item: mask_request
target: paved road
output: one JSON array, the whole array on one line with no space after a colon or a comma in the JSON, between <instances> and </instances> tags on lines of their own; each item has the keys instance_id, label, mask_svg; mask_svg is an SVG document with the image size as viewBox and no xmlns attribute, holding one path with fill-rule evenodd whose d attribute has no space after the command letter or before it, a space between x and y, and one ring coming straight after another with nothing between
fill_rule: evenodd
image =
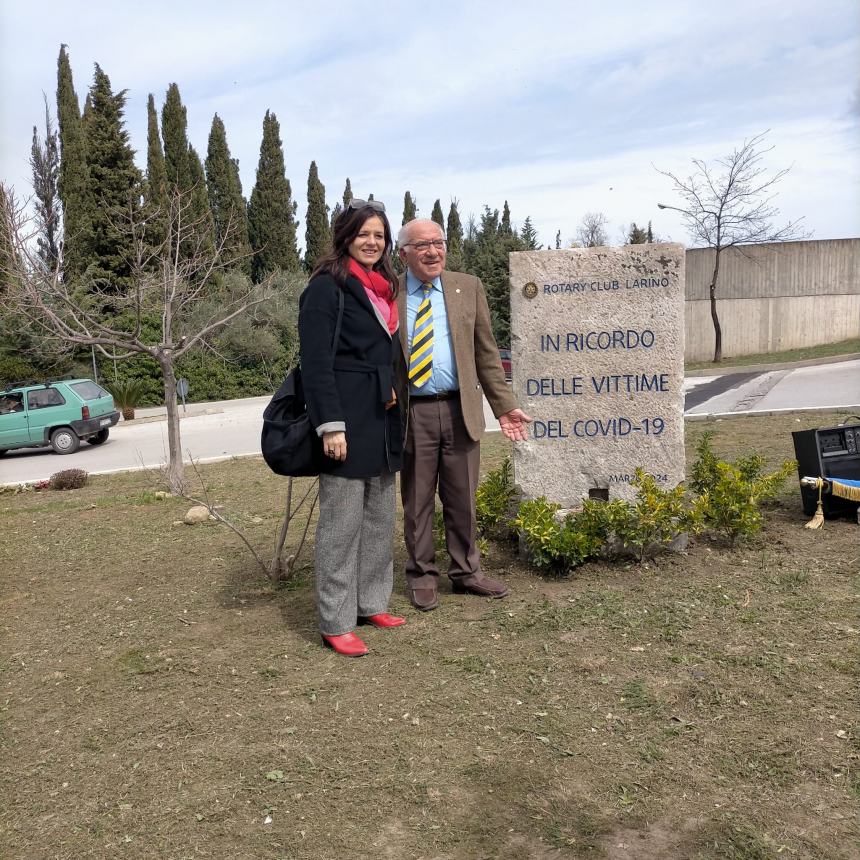
<instances>
[{"instance_id":1,"label":"paved road","mask_svg":"<svg viewBox=\"0 0 860 860\"><path fill-rule=\"evenodd\" d=\"M860 359L811 367L688 378L685 383L686 414L691 417L713 414L733 414L790 409L853 407L860 413ZM53 454L50 449L28 449L10 452L0 460L0 485L43 480L60 469L80 467L95 475L144 467L155 468L166 461L167 443L164 408L138 410L139 420L112 428L109 440L99 448L83 444L77 454L61 456ZM268 397L190 405L180 422L184 457L206 462L234 457L258 455L262 412ZM485 402L485 413L488 429L498 431L498 425Z\"/></svg>"},{"instance_id":2,"label":"paved road","mask_svg":"<svg viewBox=\"0 0 860 860\"><path fill-rule=\"evenodd\" d=\"M111 429L109 441L98 447L82 444L78 452L70 455L55 455L50 448L12 450L0 459L0 485L45 480L60 469L81 468L92 474L100 474L144 468L157 468L166 461L168 448L165 408L136 409L136 420L129 423L121 422ZM263 411L270 397L245 399L190 405L185 415L180 408L183 458L205 463L234 457L259 456ZM498 431L498 424L485 401L485 418L489 431Z\"/></svg>"},{"instance_id":3,"label":"paved road","mask_svg":"<svg viewBox=\"0 0 860 860\"><path fill-rule=\"evenodd\" d=\"M688 378L685 383L686 401L686 416L736 414L788 410L860 407L860 359L820 365L758 372L745 372L714 377Z\"/></svg>"},{"instance_id":4,"label":"paved road","mask_svg":"<svg viewBox=\"0 0 860 860\"><path fill-rule=\"evenodd\" d=\"M0 483L32 482L45 479L55 472L67 468L82 468L95 475L138 468L156 468L166 461L168 448L166 422L163 409L137 409L138 420L128 423L122 421L112 429L108 441L98 448L84 443L76 454L58 456L49 449L24 449L10 452L0 460ZM262 414L269 397L191 405L181 420L181 434L184 458L207 462L236 456L259 455Z\"/></svg>"}]
</instances>

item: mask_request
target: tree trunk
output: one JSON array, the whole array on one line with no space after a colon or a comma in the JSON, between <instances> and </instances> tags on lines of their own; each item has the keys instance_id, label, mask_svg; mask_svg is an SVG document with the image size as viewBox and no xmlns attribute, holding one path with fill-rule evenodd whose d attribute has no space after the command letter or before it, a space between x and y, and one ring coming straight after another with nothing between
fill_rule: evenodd
<instances>
[{"instance_id":1,"label":"tree trunk","mask_svg":"<svg viewBox=\"0 0 860 860\"><path fill-rule=\"evenodd\" d=\"M182 458L179 415L176 392L176 381L173 364L173 355L171 349L159 350L158 358L161 368L164 382L165 402L167 413L168 445L169 459L167 469L167 480L170 491L176 495L185 489L184 472L184 466Z\"/></svg>"},{"instance_id":2,"label":"tree trunk","mask_svg":"<svg viewBox=\"0 0 860 860\"><path fill-rule=\"evenodd\" d=\"M717 311L716 298L716 291L719 274L721 249L718 248L716 251L714 268L709 290L711 316L713 324L715 336L715 342L713 363L719 363L722 361L722 336L721 327Z\"/></svg>"},{"instance_id":3,"label":"tree trunk","mask_svg":"<svg viewBox=\"0 0 860 860\"><path fill-rule=\"evenodd\" d=\"M270 575L274 582L280 582L283 578L283 563L281 558L291 519L292 496L293 484L293 478L289 476L288 481L287 494L284 518L275 545L275 550L272 562L270 568Z\"/></svg>"}]
</instances>

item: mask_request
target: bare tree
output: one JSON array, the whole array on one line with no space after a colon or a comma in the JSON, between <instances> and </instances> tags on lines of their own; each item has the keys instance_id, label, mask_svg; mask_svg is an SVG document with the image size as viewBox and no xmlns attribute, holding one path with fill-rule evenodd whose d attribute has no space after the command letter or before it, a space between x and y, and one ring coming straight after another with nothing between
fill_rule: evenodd
<instances>
[{"instance_id":1,"label":"bare tree","mask_svg":"<svg viewBox=\"0 0 860 860\"><path fill-rule=\"evenodd\" d=\"M314 479L296 505L293 505L294 477L288 477L287 493L284 516L276 536L274 554L270 564L266 565L246 534L230 519L222 513L222 508L211 500L204 481L197 464L189 453L189 460L201 486L202 498L193 495L187 487L178 494L197 505L205 507L213 520L224 524L239 537L264 573L275 583L285 582L292 577L302 550L305 544L319 495L318 480ZM285 558L284 551L291 524L295 524L301 531L300 537L294 551ZM314 493L302 522L297 515Z\"/></svg>"},{"instance_id":2,"label":"bare tree","mask_svg":"<svg viewBox=\"0 0 860 860\"><path fill-rule=\"evenodd\" d=\"M601 212L588 212L584 217L580 225L577 229L577 241L580 246L585 247L590 247L605 246L608 242L607 228L609 223L607 216Z\"/></svg>"},{"instance_id":3,"label":"bare tree","mask_svg":"<svg viewBox=\"0 0 860 860\"><path fill-rule=\"evenodd\" d=\"M772 150L773 146L764 146L766 131L747 140L730 154L709 164L699 159L693 159L694 169L688 177L682 178L668 171L657 171L669 178L682 201L681 207L658 203L658 208L675 210L682 214L685 226L694 242L715 249L714 265L709 287L710 309L715 334L714 363L722 361L722 332L717 311L716 297L722 253L728 248L745 245L753 245L805 238L812 234L799 228L800 219L786 223L783 227L774 227L772 223L780 211L772 204L776 196L775 185L789 172L790 166L771 174L762 162L764 155Z\"/></svg>"},{"instance_id":4,"label":"bare tree","mask_svg":"<svg viewBox=\"0 0 860 860\"><path fill-rule=\"evenodd\" d=\"M226 262L221 254L229 242L231 229L213 246L206 218L194 218L191 192L177 192L169 199L167 216L157 219L158 213L141 214L133 205L126 214L116 213L115 225L132 236L131 287L122 292L113 284L100 282L70 283L61 277L61 260L53 270L46 269L33 243L38 231L22 204L17 203L10 188L5 188L5 195L7 235L11 246L8 299L43 336L68 345L93 346L107 358L117 360L144 354L156 359L162 374L167 417L169 460L166 472L170 491L181 494L185 484L174 363L194 347L206 346L219 330L268 298L271 276L255 286L246 281L243 290L219 293L220 302L208 302L205 314L200 312L203 301L219 290L219 273L238 262L235 257Z\"/></svg>"}]
</instances>

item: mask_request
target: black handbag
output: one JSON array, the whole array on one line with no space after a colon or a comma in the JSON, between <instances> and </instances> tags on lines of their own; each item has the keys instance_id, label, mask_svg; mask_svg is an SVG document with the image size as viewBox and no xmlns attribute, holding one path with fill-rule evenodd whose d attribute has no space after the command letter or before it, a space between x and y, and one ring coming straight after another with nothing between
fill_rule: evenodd
<instances>
[{"instance_id":1,"label":"black handbag","mask_svg":"<svg viewBox=\"0 0 860 860\"><path fill-rule=\"evenodd\" d=\"M300 365L296 365L290 372L264 411L261 447L264 460L272 471L280 475L295 477L319 476L324 459L322 440L311 423L303 390ZM344 305L343 289L338 289L339 303L337 319L332 345L333 356L340 336Z\"/></svg>"}]
</instances>

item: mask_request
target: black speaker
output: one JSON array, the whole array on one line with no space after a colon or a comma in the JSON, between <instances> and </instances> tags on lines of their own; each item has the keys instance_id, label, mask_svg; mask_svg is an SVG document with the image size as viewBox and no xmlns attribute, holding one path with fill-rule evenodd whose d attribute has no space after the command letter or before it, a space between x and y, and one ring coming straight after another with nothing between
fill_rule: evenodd
<instances>
[{"instance_id":1,"label":"black speaker","mask_svg":"<svg viewBox=\"0 0 860 860\"><path fill-rule=\"evenodd\" d=\"M818 477L860 480L860 424L798 431L792 433L799 477ZM860 503L825 493L822 497L822 508L826 517L833 517L856 514ZM804 512L808 515L815 514L818 498L818 490L801 486L801 492Z\"/></svg>"}]
</instances>

